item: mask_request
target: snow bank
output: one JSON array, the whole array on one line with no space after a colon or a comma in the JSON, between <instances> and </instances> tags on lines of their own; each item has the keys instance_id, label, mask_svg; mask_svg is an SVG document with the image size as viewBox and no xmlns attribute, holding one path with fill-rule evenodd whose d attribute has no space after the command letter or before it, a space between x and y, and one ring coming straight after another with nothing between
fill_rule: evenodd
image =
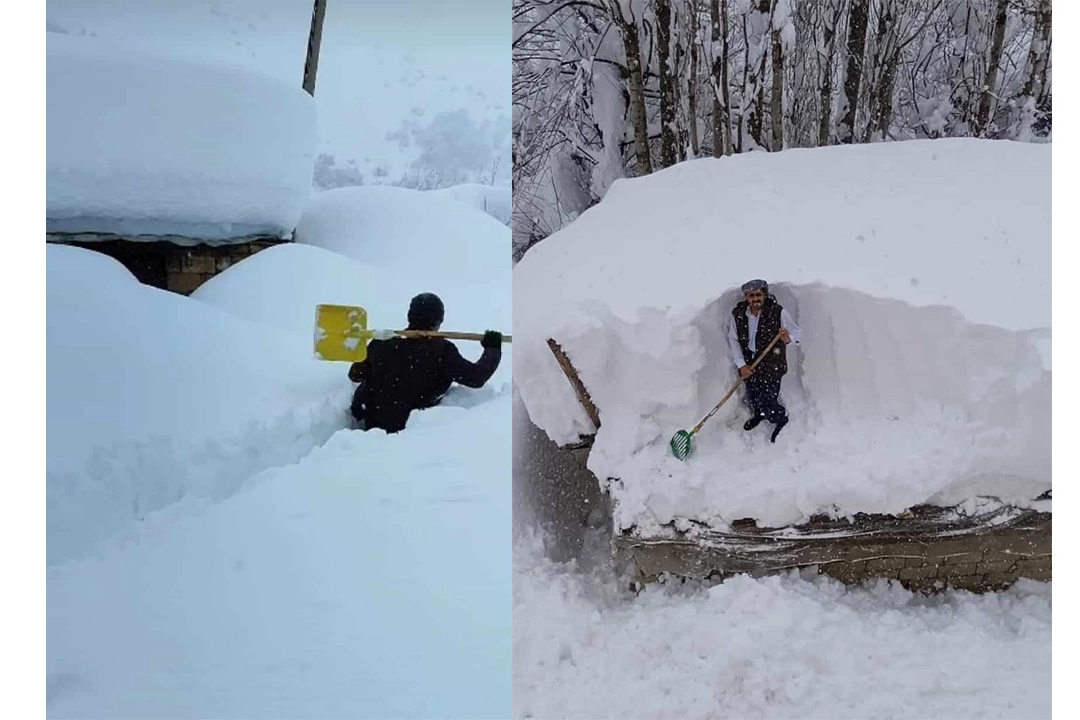
<instances>
[{"instance_id":1,"label":"snow bank","mask_svg":"<svg viewBox=\"0 0 1080 720\"><path fill-rule=\"evenodd\" d=\"M240 492L198 514L153 516L93 556L48 570L47 624L48 712L56 717L508 717L510 709L511 618L509 482L511 433L509 387L503 386L501 395L470 410L444 405L415 415L407 432L396 435L342 431L295 465L270 469L252 478Z\"/></svg>"},{"instance_id":2,"label":"snow bank","mask_svg":"<svg viewBox=\"0 0 1080 720\"><path fill-rule=\"evenodd\" d=\"M647 177L617 183L602 203L528 252L515 269L515 381L532 420L561 444L593 430L544 341L553 336L569 354L602 414L589 466L601 478L620 478L613 488L619 526L653 527L683 516L717 524L748 516L772 525L798 521L815 512L896 512L962 487L976 493L988 486L1014 500L1031 499L1050 484L1050 147L989 141L947 140L800 150L685 163ZM736 396L704 427L688 464L672 460L666 444L674 430L691 427L723 396L736 377L724 336L740 283L763 276L803 328L802 346L789 348L791 365L781 397L794 418L775 446L768 443L766 426L749 435L740 429L747 413Z\"/></svg>"},{"instance_id":3,"label":"snow bank","mask_svg":"<svg viewBox=\"0 0 1080 720\"><path fill-rule=\"evenodd\" d=\"M47 251L47 468L48 560L51 564L65 560L155 510L186 498L223 498L254 473L266 467L294 462L345 424L351 386L341 366L312 360L310 330L301 335L256 326L196 301L139 284L118 262L86 250L49 244Z\"/></svg>"},{"instance_id":4,"label":"snow bank","mask_svg":"<svg viewBox=\"0 0 1080 720\"><path fill-rule=\"evenodd\" d=\"M980 595L953 591L928 599L882 581L865 589L849 589L830 579L803 580L793 575L756 580L741 575L704 591L682 592L673 587L651 586L630 601L615 594L613 585L535 560L538 553L526 543L515 545L513 717L783 718L1050 718L1052 596L1050 584L1022 581L1006 592Z\"/></svg>"},{"instance_id":5,"label":"snow bank","mask_svg":"<svg viewBox=\"0 0 1080 720\"><path fill-rule=\"evenodd\" d=\"M243 260L205 283L190 296L195 299L254 323L303 336L310 351L316 305L323 303L361 305L367 310L370 328L406 328L408 304L413 296L429 289L428 285L403 282L399 274L391 270L365 266L339 254L317 247L297 243L274 246ZM444 328L479 332L491 328L510 333L509 273L504 271L505 283L484 285L453 284L439 287L446 309ZM492 382L508 382L511 374L510 347L505 346L503 361ZM475 341L455 341L465 358L475 360L482 351ZM347 365L338 365L339 372L344 373Z\"/></svg>"},{"instance_id":6,"label":"snow bank","mask_svg":"<svg viewBox=\"0 0 1080 720\"><path fill-rule=\"evenodd\" d=\"M435 193L383 186L340 188L316 194L301 218L296 234L297 242L329 250L355 261L400 290L393 296L395 305L386 309L387 324L397 326L406 315L409 298L421 292L437 292L446 304L445 330L477 331L492 328L509 334L512 319L511 288L510 229L481 211ZM368 302L368 293L356 293L361 303Z\"/></svg>"},{"instance_id":7,"label":"snow bank","mask_svg":"<svg viewBox=\"0 0 1080 720\"><path fill-rule=\"evenodd\" d=\"M384 271L364 266L336 253L309 245L290 243L268 248L239 262L200 286L191 297L253 322L310 336L313 330L316 305L323 303L364 306L368 310L371 327L396 326L404 324L409 301L414 294L394 276Z\"/></svg>"},{"instance_id":8,"label":"snow bank","mask_svg":"<svg viewBox=\"0 0 1080 720\"><path fill-rule=\"evenodd\" d=\"M512 209L512 190L508 187L499 187L474 183L467 183L429 192L434 195L447 196L481 210L495 218L505 225L509 225L511 221Z\"/></svg>"},{"instance_id":9,"label":"snow bank","mask_svg":"<svg viewBox=\"0 0 1080 720\"><path fill-rule=\"evenodd\" d=\"M151 55L128 56L123 46L49 32L47 39L47 231L52 232L92 231L127 235L170 234L214 243L255 233L286 237L294 230L310 191L317 138L315 103L301 88L234 67L212 66Z\"/></svg>"}]
</instances>

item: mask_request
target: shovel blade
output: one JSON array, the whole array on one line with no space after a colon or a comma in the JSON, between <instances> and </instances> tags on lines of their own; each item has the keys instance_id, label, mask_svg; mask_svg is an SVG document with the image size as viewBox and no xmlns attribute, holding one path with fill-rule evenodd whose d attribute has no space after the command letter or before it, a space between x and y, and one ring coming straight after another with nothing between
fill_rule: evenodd
<instances>
[{"instance_id":1,"label":"shovel blade","mask_svg":"<svg viewBox=\"0 0 1080 720\"><path fill-rule=\"evenodd\" d=\"M314 338L314 348L316 356L320 359L329 361L362 362L366 357L367 342L371 339L371 333L367 329L367 312L363 307L328 304L321 304L316 307L316 324Z\"/></svg>"},{"instance_id":2,"label":"shovel blade","mask_svg":"<svg viewBox=\"0 0 1080 720\"><path fill-rule=\"evenodd\" d=\"M684 461L688 458L692 451L692 436L687 430L680 430L670 439L670 448L674 457L680 461Z\"/></svg>"}]
</instances>

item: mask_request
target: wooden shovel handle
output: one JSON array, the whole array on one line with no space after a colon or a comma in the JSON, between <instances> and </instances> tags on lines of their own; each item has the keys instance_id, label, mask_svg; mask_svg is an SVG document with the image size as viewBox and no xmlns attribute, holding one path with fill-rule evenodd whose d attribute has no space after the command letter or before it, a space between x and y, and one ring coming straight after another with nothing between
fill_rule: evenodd
<instances>
[{"instance_id":1,"label":"wooden shovel handle","mask_svg":"<svg viewBox=\"0 0 1080 720\"><path fill-rule=\"evenodd\" d=\"M740 376L728 392L720 401L694 428L691 432L691 435L695 435L705 423L710 418L721 408L743 382L744 378ZM772 349L781 338L781 334L779 332L769 344L750 365L751 375L753 371L762 360Z\"/></svg>"},{"instance_id":2,"label":"wooden shovel handle","mask_svg":"<svg viewBox=\"0 0 1080 720\"><path fill-rule=\"evenodd\" d=\"M400 331L393 331L395 335L408 338L435 337L439 337L448 339L467 340L475 340L479 341L483 339L484 333L473 333L445 331L430 331L402 330ZM511 335L503 335L502 340L507 343L511 343Z\"/></svg>"}]
</instances>

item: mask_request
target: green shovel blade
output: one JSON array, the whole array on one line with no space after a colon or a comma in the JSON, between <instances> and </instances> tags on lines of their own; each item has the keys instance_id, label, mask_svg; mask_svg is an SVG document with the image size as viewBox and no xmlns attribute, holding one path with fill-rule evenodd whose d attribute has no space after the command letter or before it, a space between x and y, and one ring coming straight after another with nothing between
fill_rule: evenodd
<instances>
[{"instance_id":1,"label":"green shovel blade","mask_svg":"<svg viewBox=\"0 0 1080 720\"><path fill-rule=\"evenodd\" d=\"M682 462L690 455L692 448L692 436L688 431L680 430L671 438L670 446L673 455Z\"/></svg>"}]
</instances>

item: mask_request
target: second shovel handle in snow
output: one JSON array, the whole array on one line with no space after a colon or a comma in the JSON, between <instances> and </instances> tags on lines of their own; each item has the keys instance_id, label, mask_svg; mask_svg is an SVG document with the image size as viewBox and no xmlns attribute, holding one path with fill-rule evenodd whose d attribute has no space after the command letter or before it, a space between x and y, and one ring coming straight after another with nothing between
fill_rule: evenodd
<instances>
[{"instance_id":1,"label":"second shovel handle in snow","mask_svg":"<svg viewBox=\"0 0 1080 720\"><path fill-rule=\"evenodd\" d=\"M691 435L696 435L701 428L726 402L743 382L744 378L740 376L728 392L720 401L691 431ZM750 375L757 366L772 349L781 338L782 334L778 333L769 344L750 365Z\"/></svg>"}]
</instances>

